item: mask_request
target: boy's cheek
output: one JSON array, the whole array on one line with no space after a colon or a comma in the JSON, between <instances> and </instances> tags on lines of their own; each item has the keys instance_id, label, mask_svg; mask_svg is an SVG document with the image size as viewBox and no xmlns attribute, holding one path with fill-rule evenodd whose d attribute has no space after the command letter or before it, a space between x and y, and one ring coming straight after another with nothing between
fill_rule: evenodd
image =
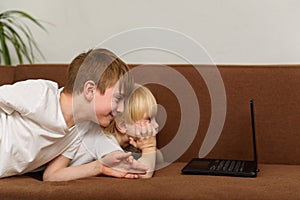
<instances>
[{"instance_id":1,"label":"boy's cheek","mask_svg":"<svg viewBox=\"0 0 300 200\"><path fill-rule=\"evenodd\" d=\"M136 133L135 126L134 124L126 124L126 133L127 135L132 137L136 137Z\"/></svg>"},{"instance_id":2,"label":"boy's cheek","mask_svg":"<svg viewBox=\"0 0 300 200\"><path fill-rule=\"evenodd\" d=\"M123 113L124 111L124 100L122 100L122 102L121 100L117 106L117 110L119 113Z\"/></svg>"}]
</instances>

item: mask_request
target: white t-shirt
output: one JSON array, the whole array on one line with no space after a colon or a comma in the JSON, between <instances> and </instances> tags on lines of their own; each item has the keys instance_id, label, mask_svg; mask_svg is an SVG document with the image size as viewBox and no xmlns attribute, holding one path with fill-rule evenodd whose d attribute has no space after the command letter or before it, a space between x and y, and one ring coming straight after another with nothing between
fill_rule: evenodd
<instances>
[{"instance_id":1,"label":"white t-shirt","mask_svg":"<svg viewBox=\"0 0 300 200\"><path fill-rule=\"evenodd\" d=\"M89 125L87 132L81 138L80 136L81 143L79 148L69 165L70 166L75 166L84 164L100 159L107 154L111 152L119 150L119 151L123 151L116 139L112 136L110 137L104 134L103 131L99 132L98 130L99 124Z\"/></svg>"},{"instance_id":2,"label":"white t-shirt","mask_svg":"<svg viewBox=\"0 0 300 200\"><path fill-rule=\"evenodd\" d=\"M80 141L77 136L80 126L73 127L68 129L62 114L59 101L61 91L56 83L44 80L30 80L19 82L12 85L5 85L0 87L0 178L8 176L22 174L33 170L45 164L60 154L72 159L79 147Z\"/></svg>"}]
</instances>

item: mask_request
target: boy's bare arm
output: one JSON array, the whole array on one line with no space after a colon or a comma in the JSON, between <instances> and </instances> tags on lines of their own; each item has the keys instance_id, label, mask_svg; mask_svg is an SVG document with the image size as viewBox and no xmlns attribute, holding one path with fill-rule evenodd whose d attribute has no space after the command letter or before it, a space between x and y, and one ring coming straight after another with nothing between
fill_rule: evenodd
<instances>
[{"instance_id":1,"label":"boy's bare arm","mask_svg":"<svg viewBox=\"0 0 300 200\"><path fill-rule=\"evenodd\" d=\"M155 169L156 159L156 150L157 152L156 143L156 136L151 136L153 137L143 138L137 138L135 139L131 137L129 139L129 143L142 151L142 155L138 160L140 163L145 165L149 168L146 174L139 175L140 178L151 178L153 175Z\"/></svg>"},{"instance_id":2,"label":"boy's bare arm","mask_svg":"<svg viewBox=\"0 0 300 200\"><path fill-rule=\"evenodd\" d=\"M78 166L74 166L68 167L70 160L62 155L59 156L50 162L47 167L43 175L43 181L66 181L95 176L102 174L104 175L122 178L138 178L138 174L145 174L148 168L145 166L140 164L132 159L131 153L125 153L120 151L116 151L108 154L103 158L83 165Z\"/></svg>"}]
</instances>

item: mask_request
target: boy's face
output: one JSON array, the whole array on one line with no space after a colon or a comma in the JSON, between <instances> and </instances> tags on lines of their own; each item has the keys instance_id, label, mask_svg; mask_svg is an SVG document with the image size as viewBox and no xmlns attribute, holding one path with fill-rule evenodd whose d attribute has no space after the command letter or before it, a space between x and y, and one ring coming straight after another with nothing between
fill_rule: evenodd
<instances>
[{"instance_id":1,"label":"boy's face","mask_svg":"<svg viewBox=\"0 0 300 200\"><path fill-rule=\"evenodd\" d=\"M158 128L158 122L157 124L155 116L149 117L150 116L146 113L144 113L143 117L144 118L136 122L137 123L141 125L141 126L145 126L149 124L152 124L153 128L156 128L154 129Z\"/></svg>"},{"instance_id":2,"label":"boy's face","mask_svg":"<svg viewBox=\"0 0 300 200\"><path fill-rule=\"evenodd\" d=\"M149 117L150 116L146 113L145 112L142 119L137 121L133 124L126 123L126 133L128 136L135 137L149 137L149 133L151 135L154 133L151 131L155 130L156 134L158 130L159 126L156 120L155 116Z\"/></svg>"},{"instance_id":3,"label":"boy's face","mask_svg":"<svg viewBox=\"0 0 300 200\"><path fill-rule=\"evenodd\" d=\"M145 128L148 126L151 126L157 131L159 126L156 120L155 116L149 117L147 113L145 113L142 119L135 122L135 124L123 123L122 124L122 120L116 122L121 126L117 126L118 130L123 134L119 134L120 141L119 141L122 148L126 148L129 144L129 137L131 137L135 136L136 132L136 127L132 128L136 123L137 124L142 127ZM125 125L125 129L120 128ZM148 135L144 135L142 136L149 137L149 135ZM149 134L147 131L146 134Z\"/></svg>"},{"instance_id":4,"label":"boy's face","mask_svg":"<svg viewBox=\"0 0 300 200\"><path fill-rule=\"evenodd\" d=\"M95 99L95 105L94 105L98 123L102 126L105 127L109 125L116 115L123 112L124 108L124 91L120 91L119 87L119 83L118 83L114 86L106 89L105 93L101 94L99 90L96 90Z\"/></svg>"}]
</instances>

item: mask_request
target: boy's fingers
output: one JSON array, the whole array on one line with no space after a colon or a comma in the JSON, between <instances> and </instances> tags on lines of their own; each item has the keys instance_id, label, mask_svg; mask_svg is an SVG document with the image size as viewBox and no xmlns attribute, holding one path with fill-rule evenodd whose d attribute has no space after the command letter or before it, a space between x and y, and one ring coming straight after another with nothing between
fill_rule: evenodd
<instances>
[{"instance_id":1,"label":"boy's fingers","mask_svg":"<svg viewBox=\"0 0 300 200\"><path fill-rule=\"evenodd\" d=\"M126 134L135 138L148 137L154 136L158 133L158 129L157 124L155 127L155 124L151 123L147 123L143 124L139 123L135 123L137 124L127 125L127 130Z\"/></svg>"},{"instance_id":2,"label":"boy's fingers","mask_svg":"<svg viewBox=\"0 0 300 200\"><path fill-rule=\"evenodd\" d=\"M129 137L129 141L130 145L135 146L133 147L137 147L136 141L133 139L135 138Z\"/></svg>"},{"instance_id":3,"label":"boy's fingers","mask_svg":"<svg viewBox=\"0 0 300 200\"><path fill-rule=\"evenodd\" d=\"M135 137L141 137L142 135L142 126L139 124L135 124Z\"/></svg>"},{"instance_id":4,"label":"boy's fingers","mask_svg":"<svg viewBox=\"0 0 300 200\"><path fill-rule=\"evenodd\" d=\"M153 129L151 123L150 124L147 120L147 123L146 121L144 125L146 129L147 135L144 136L146 137L151 137L153 134Z\"/></svg>"},{"instance_id":5,"label":"boy's fingers","mask_svg":"<svg viewBox=\"0 0 300 200\"><path fill-rule=\"evenodd\" d=\"M154 127L150 124L147 125L149 135L147 136L150 137L155 135L155 131L154 133L155 130Z\"/></svg>"},{"instance_id":6,"label":"boy's fingers","mask_svg":"<svg viewBox=\"0 0 300 200\"><path fill-rule=\"evenodd\" d=\"M131 136L134 137L140 137L141 135L141 127L136 124L127 124L126 126L127 130L126 134Z\"/></svg>"},{"instance_id":7,"label":"boy's fingers","mask_svg":"<svg viewBox=\"0 0 300 200\"><path fill-rule=\"evenodd\" d=\"M151 136L155 136L158 132L159 130L159 126L156 121L156 120L152 120L150 124L151 124L152 132L153 130L153 135Z\"/></svg>"},{"instance_id":8,"label":"boy's fingers","mask_svg":"<svg viewBox=\"0 0 300 200\"><path fill-rule=\"evenodd\" d=\"M151 126L152 130L152 134L153 132L152 136L155 136L158 132L158 128L156 128L153 126Z\"/></svg>"},{"instance_id":9,"label":"boy's fingers","mask_svg":"<svg viewBox=\"0 0 300 200\"><path fill-rule=\"evenodd\" d=\"M123 177L125 178L136 179L140 177L136 174L127 174Z\"/></svg>"},{"instance_id":10,"label":"boy's fingers","mask_svg":"<svg viewBox=\"0 0 300 200\"><path fill-rule=\"evenodd\" d=\"M147 137L149 133L148 132L148 127L146 126L141 126L141 136L143 137Z\"/></svg>"},{"instance_id":11,"label":"boy's fingers","mask_svg":"<svg viewBox=\"0 0 300 200\"><path fill-rule=\"evenodd\" d=\"M132 157L134 156L131 156L127 158L126 161L131 164L132 163L133 163L134 158Z\"/></svg>"}]
</instances>

